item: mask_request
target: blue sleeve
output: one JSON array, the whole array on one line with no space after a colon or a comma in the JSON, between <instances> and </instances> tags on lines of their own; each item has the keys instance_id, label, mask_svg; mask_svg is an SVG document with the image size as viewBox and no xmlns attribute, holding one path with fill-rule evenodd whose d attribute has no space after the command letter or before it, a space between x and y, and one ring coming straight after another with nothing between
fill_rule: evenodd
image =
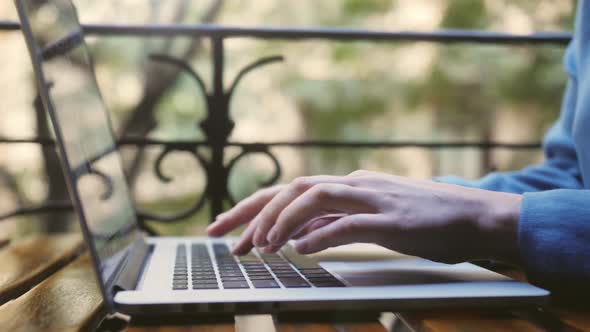
<instances>
[{"instance_id":1,"label":"blue sleeve","mask_svg":"<svg viewBox=\"0 0 590 332\"><path fill-rule=\"evenodd\" d=\"M525 270L529 281L542 287L552 290L556 295L577 297L590 294L590 190L571 190L570 189L525 193L522 205L519 226L519 247Z\"/></svg>"},{"instance_id":2,"label":"blue sleeve","mask_svg":"<svg viewBox=\"0 0 590 332\"><path fill-rule=\"evenodd\" d=\"M543 164L526 168L520 171L491 174L477 181L466 181L456 177L438 178L439 181L490 190L524 194L523 198L519 223L519 248L527 276L531 282L560 294L590 294L590 190L585 190L572 132L578 97L578 84L577 71L572 44L567 52L565 64L570 77L562 105L560 118L550 130L544 139L544 151L546 160Z\"/></svg>"}]
</instances>

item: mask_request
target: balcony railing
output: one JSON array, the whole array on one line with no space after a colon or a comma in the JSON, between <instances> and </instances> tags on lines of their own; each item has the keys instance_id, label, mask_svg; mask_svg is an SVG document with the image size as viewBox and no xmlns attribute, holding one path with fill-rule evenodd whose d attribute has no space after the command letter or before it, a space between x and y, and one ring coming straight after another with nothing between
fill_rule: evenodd
<instances>
[{"instance_id":1,"label":"balcony railing","mask_svg":"<svg viewBox=\"0 0 590 332\"><path fill-rule=\"evenodd\" d=\"M167 216L141 213L142 224L147 220L166 222L175 222L193 215L209 203L211 218L223 211L224 202L235 203L228 187L228 179L236 163L249 154L264 154L274 163L274 173L269 181L263 185L275 183L281 177L281 163L271 151L272 147L313 148L348 148L395 149L411 147L425 149L463 149L467 148L485 150L496 149L523 150L540 149L540 142L515 143L488 141L421 142L413 141L379 141L369 142L324 140L257 143L238 142L228 140L235 125L229 111L230 101L234 91L243 77L256 68L280 60L280 56L261 59L244 68L226 90L224 79L225 57L224 42L229 39L242 38L295 41L308 39L347 42L362 41L380 43L424 42L441 43L472 43L502 45L556 45L565 46L571 39L570 33L542 33L523 35L474 31L398 32L369 31L346 29L243 28L209 25L85 25L84 30L87 35L112 38L123 37L179 37L209 39L211 43L212 87L208 92L200 75L192 69L188 63L180 59L162 55L152 55L152 60L158 61L163 65L175 67L191 76L200 88L207 101L207 117L199 124L205 135L205 139L197 141L156 140L140 137L123 137L118 142L120 146L132 146L138 148L158 146L163 148L156 160L154 171L161 181L166 182L170 180L162 169L162 162L173 152L188 152L196 159L206 173L206 190L188 209ZM72 209L69 201L49 202L40 206L24 207L0 216L0 220L16 216ZM0 138L0 144L36 144L46 147L54 146L55 142L50 137L39 137L28 139L5 138ZM20 30L19 24L14 22L0 22L0 32ZM228 162L223 162L228 147L240 148L240 153ZM199 152L198 147L207 147L211 152L207 159Z\"/></svg>"}]
</instances>

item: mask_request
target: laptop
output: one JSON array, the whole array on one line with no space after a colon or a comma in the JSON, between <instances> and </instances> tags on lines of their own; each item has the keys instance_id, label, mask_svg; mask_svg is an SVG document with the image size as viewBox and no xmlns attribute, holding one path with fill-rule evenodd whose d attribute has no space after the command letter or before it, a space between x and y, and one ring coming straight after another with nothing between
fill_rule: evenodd
<instances>
[{"instance_id":1,"label":"laptop","mask_svg":"<svg viewBox=\"0 0 590 332\"><path fill-rule=\"evenodd\" d=\"M70 0L15 0L32 61L39 93L52 122L63 169L66 175L69 192L91 254L107 310L136 316L259 313L394 311L464 306L497 307L538 305L546 303L549 297L548 291L509 278L469 263L450 265L393 253L376 257L355 254L356 247L344 247L339 255L328 255L321 258L300 255L288 244L276 254L266 254L254 250L244 257L231 256L232 238L183 237L149 237L140 229L130 190L125 180L121 159L110 122L95 76L93 64L75 8Z\"/></svg>"}]
</instances>

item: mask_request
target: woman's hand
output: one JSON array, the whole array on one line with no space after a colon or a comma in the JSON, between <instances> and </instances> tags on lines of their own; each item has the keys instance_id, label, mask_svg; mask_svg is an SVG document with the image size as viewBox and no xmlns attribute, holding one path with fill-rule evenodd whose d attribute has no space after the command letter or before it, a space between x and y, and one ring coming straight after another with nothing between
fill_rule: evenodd
<instances>
[{"instance_id":1,"label":"woman's hand","mask_svg":"<svg viewBox=\"0 0 590 332\"><path fill-rule=\"evenodd\" d=\"M363 171L358 171L346 176L318 176L298 178L288 185L274 187L262 190L241 202L231 210L218 216L216 222L209 227L208 231L211 236L220 236L242 224L249 223L234 249L234 254L245 254L255 246L262 248L266 252L275 252L290 239L296 239L295 248L302 253L313 253L330 247L357 242L375 243L399 252L445 262L457 262L476 258L495 259L517 263L519 259L517 240L517 234L521 195L493 192L424 180L416 180L379 173Z\"/></svg>"}]
</instances>

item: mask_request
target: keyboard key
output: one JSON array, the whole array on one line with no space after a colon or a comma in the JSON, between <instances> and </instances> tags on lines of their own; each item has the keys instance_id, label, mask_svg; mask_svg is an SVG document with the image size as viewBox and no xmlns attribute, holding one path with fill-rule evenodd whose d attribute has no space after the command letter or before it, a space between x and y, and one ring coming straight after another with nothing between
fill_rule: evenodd
<instances>
[{"instance_id":1,"label":"keyboard key","mask_svg":"<svg viewBox=\"0 0 590 332\"><path fill-rule=\"evenodd\" d=\"M245 281L231 281L227 282L223 282L223 287L226 289L237 289L250 288L247 282Z\"/></svg>"},{"instance_id":2,"label":"keyboard key","mask_svg":"<svg viewBox=\"0 0 590 332\"><path fill-rule=\"evenodd\" d=\"M333 281L328 281L316 282L312 282L313 285L317 287L345 287L345 285L341 282L337 280Z\"/></svg>"},{"instance_id":3,"label":"keyboard key","mask_svg":"<svg viewBox=\"0 0 590 332\"><path fill-rule=\"evenodd\" d=\"M255 288L280 288L279 284L276 281L272 280L252 280L252 283Z\"/></svg>"},{"instance_id":4,"label":"keyboard key","mask_svg":"<svg viewBox=\"0 0 590 332\"><path fill-rule=\"evenodd\" d=\"M329 277L324 277L320 278L306 278L313 284L323 282L337 282L339 281L335 278L333 277L327 278Z\"/></svg>"},{"instance_id":5,"label":"keyboard key","mask_svg":"<svg viewBox=\"0 0 590 332\"><path fill-rule=\"evenodd\" d=\"M194 275L198 275L215 274L214 270L192 270L192 274Z\"/></svg>"},{"instance_id":6,"label":"keyboard key","mask_svg":"<svg viewBox=\"0 0 590 332\"><path fill-rule=\"evenodd\" d=\"M191 270L191 271L196 272L212 272L214 271L213 267L203 268L196 267L192 267Z\"/></svg>"},{"instance_id":7,"label":"keyboard key","mask_svg":"<svg viewBox=\"0 0 590 332\"><path fill-rule=\"evenodd\" d=\"M252 267L246 267L244 268L246 271L253 272L268 271L268 268L267 268L263 266L259 267L255 267L251 268Z\"/></svg>"},{"instance_id":8,"label":"keyboard key","mask_svg":"<svg viewBox=\"0 0 590 332\"><path fill-rule=\"evenodd\" d=\"M259 275L249 276L248 278L251 280L274 280L274 277L272 275L268 274L269 275Z\"/></svg>"},{"instance_id":9,"label":"keyboard key","mask_svg":"<svg viewBox=\"0 0 590 332\"><path fill-rule=\"evenodd\" d=\"M300 269L300 271L304 274L317 274L328 273L325 269L321 268L315 268L311 269Z\"/></svg>"},{"instance_id":10,"label":"keyboard key","mask_svg":"<svg viewBox=\"0 0 590 332\"><path fill-rule=\"evenodd\" d=\"M241 273L220 273L220 275L222 278L227 277L243 277L243 274Z\"/></svg>"},{"instance_id":11,"label":"keyboard key","mask_svg":"<svg viewBox=\"0 0 590 332\"><path fill-rule=\"evenodd\" d=\"M288 262L284 261L280 261L282 262L267 262L268 266L273 267L281 267L285 266L289 267L291 266Z\"/></svg>"},{"instance_id":12,"label":"keyboard key","mask_svg":"<svg viewBox=\"0 0 590 332\"><path fill-rule=\"evenodd\" d=\"M188 280L188 278L186 277L173 277L173 282L178 281Z\"/></svg>"},{"instance_id":13,"label":"keyboard key","mask_svg":"<svg viewBox=\"0 0 590 332\"><path fill-rule=\"evenodd\" d=\"M222 276L221 279L223 282L228 281L244 281L246 280L245 277L241 276L233 276L229 277L225 276Z\"/></svg>"},{"instance_id":14,"label":"keyboard key","mask_svg":"<svg viewBox=\"0 0 590 332\"><path fill-rule=\"evenodd\" d=\"M292 267L288 265L282 266L272 266L271 264L270 269L274 271L276 270L278 271L283 270L287 270L292 271L293 269Z\"/></svg>"},{"instance_id":15,"label":"keyboard key","mask_svg":"<svg viewBox=\"0 0 590 332\"><path fill-rule=\"evenodd\" d=\"M267 269L257 269L255 270L246 270L246 273L250 275L263 274L267 274L271 272Z\"/></svg>"},{"instance_id":16,"label":"keyboard key","mask_svg":"<svg viewBox=\"0 0 590 332\"><path fill-rule=\"evenodd\" d=\"M292 246L286 244L281 250L281 252L287 259L289 261L300 270L307 269L313 269L322 268L315 261L311 259L304 255L297 253Z\"/></svg>"},{"instance_id":17,"label":"keyboard key","mask_svg":"<svg viewBox=\"0 0 590 332\"><path fill-rule=\"evenodd\" d=\"M294 270L292 269L286 270L288 269L281 269L277 270L275 269L271 269L272 272L276 274L291 274L293 273L297 274L298 273Z\"/></svg>"},{"instance_id":18,"label":"keyboard key","mask_svg":"<svg viewBox=\"0 0 590 332\"><path fill-rule=\"evenodd\" d=\"M299 277L300 278L279 278L279 281L287 288L300 288L311 287L303 278Z\"/></svg>"},{"instance_id":19,"label":"keyboard key","mask_svg":"<svg viewBox=\"0 0 590 332\"><path fill-rule=\"evenodd\" d=\"M213 284L193 284L193 289L199 290L210 289L219 289L219 287L217 283Z\"/></svg>"},{"instance_id":20,"label":"keyboard key","mask_svg":"<svg viewBox=\"0 0 590 332\"><path fill-rule=\"evenodd\" d=\"M300 275L298 273L294 272L292 273L275 273L275 274L279 279L286 278L300 278Z\"/></svg>"},{"instance_id":21,"label":"keyboard key","mask_svg":"<svg viewBox=\"0 0 590 332\"><path fill-rule=\"evenodd\" d=\"M249 270L266 270L267 268L266 266L262 265L255 265L257 266L250 265L246 265L245 264L244 269Z\"/></svg>"}]
</instances>

